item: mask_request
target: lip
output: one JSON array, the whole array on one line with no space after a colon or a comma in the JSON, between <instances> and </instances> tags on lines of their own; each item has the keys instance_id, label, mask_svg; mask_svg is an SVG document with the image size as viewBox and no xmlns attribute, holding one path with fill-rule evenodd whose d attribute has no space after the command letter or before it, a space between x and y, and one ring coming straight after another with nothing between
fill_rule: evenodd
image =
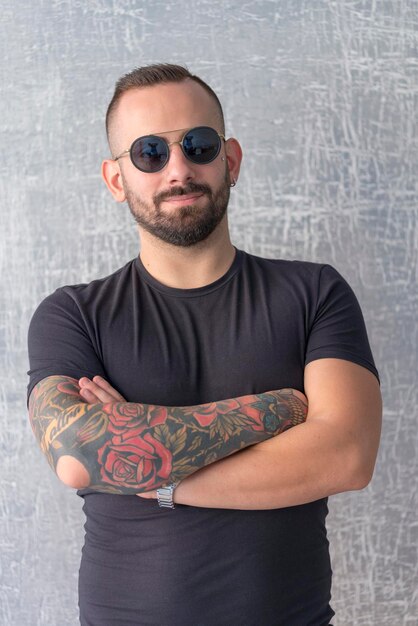
<instances>
[{"instance_id":1,"label":"lip","mask_svg":"<svg viewBox=\"0 0 418 626\"><path fill-rule=\"evenodd\" d=\"M175 204L190 204L197 199L203 196L205 194L201 193L199 194L189 194L178 196L173 196L172 198L168 198L165 202L169 202Z\"/></svg>"}]
</instances>

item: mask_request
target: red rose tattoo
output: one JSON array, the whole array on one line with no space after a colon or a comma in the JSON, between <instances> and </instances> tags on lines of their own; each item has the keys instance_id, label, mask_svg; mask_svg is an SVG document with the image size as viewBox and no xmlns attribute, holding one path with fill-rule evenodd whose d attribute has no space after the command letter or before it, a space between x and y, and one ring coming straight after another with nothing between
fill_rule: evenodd
<instances>
[{"instance_id":1,"label":"red rose tattoo","mask_svg":"<svg viewBox=\"0 0 418 626\"><path fill-rule=\"evenodd\" d=\"M213 423L218 418L219 414L226 414L232 410L240 408L240 403L234 399L230 399L228 400L220 401L216 403L214 402L202 405L197 409L193 408L190 413L202 427L206 427Z\"/></svg>"},{"instance_id":2,"label":"red rose tattoo","mask_svg":"<svg viewBox=\"0 0 418 626\"><path fill-rule=\"evenodd\" d=\"M32 427L42 449L54 471L61 456L67 455L77 458L84 466L90 477L89 488L107 493L134 494L140 491L149 492L168 482L182 480L199 469L246 447L265 440L305 421L307 414L307 400L298 390L286 389L242 396L193 406L173 406L169 407L121 401L89 404L79 396L80 389L76 380L69 377L50 376L36 385L30 397L29 408ZM86 483L83 476L83 489Z\"/></svg>"},{"instance_id":3,"label":"red rose tattoo","mask_svg":"<svg viewBox=\"0 0 418 626\"><path fill-rule=\"evenodd\" d=\"M228 399L201 405L197 407L183 408L183 414L193 417L200 426L204 428L215 426L217 421L223 425L230 423L231 428L238 426L251 431L264 431L266 426L265 423L265 417L272 408L274 401L265 400L261 403L255 400L255 396L247 395L237 399Z\"/></svg>"},{"instance_id":4,"label":"red rose tattoo","mask_svg":"<svg viewBox=\"0 0 418 626\"><path fill-rule=\"evenodd\" d=\"M108 430L113 436L98 451L98 460L101 467L101 477L106 483L126 487L140 484L145 488L167 479L170 475L172 468L172 453L148 432L150 428L164 424L168 416L168 412L166 407L150 405L136 405L125 403L108 403L102 407L109 417Z\"/></svg>"},{"instance_id":5,"label":"red rose tattoo","mask_svg":"<svg viewBox=\"0 0 418 626\"><path fill-rule=\"evenodd\" d=\"M168 407L160 406L123 403L108 403L103 406L103 411L109 415L109 431L115 434L120 435L124 434L127 428L139 435L145 430L165 423L168 416Z\"/></svg>"},{"instance_id":6,"label":"red rose tattoo","mask_svg":"<svg viewBox=\"0 0 418 626\"><path fill-rule=\"evenodd\" d=\"M139 484L144 488L152 487L169 478L172 468L172 453L148 432L142 437L129 431L123 435L112 437L98 452L98 460L101 466L101 477L105 483L117 486L133 487Z\"/></svg>"}]
</instances>

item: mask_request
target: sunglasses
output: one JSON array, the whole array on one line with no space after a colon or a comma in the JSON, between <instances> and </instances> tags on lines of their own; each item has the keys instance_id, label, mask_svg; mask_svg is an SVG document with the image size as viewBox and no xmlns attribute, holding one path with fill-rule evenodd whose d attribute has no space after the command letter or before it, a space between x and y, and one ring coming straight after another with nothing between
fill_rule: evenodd
<instances>
[{"instance_id":1,"label":"sunglasses","mask_svg":"<svg viewBox=\"0 0 418 626\"><path fill-rule=\"evenodd\" d=\"M190 129L182 129L166 132L178 132L186 130L181 140L169 143L163 138L156 135L149 135L140 137L134 140L130 148L126 150L112 160L116 161L129 154L133 165L142 172L150 173L154 173L162 170L169 161L170 153L170 146L176 144L180 144L183 154L187 159L196 164L207 164L211 162L218 156L221 146L221 139L225 140L224 135L220 134L212 128L205 126L201 126Z\"/></svg>"}]
</instances>

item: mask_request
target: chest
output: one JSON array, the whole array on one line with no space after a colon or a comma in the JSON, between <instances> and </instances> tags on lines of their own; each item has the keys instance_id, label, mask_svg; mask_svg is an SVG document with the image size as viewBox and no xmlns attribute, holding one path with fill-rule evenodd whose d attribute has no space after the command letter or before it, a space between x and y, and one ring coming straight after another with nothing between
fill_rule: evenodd
<instances>
[{"instance_id":1,"label":"chest","mask_svg":"<svg viewBox=\"0 0 418 626\"><path fill-rule=\"evenodd\" d=\"M260 297L255 294L234 293L226 290L196 298L175 299L156 293L138 294L134 301L125 303L99 340L104 364L109 377L128 400L167 405L189 405L286 387L303 388L303 374L306 345L306 332L303 312L279 294Z\"/></svg>"}]
</instances>

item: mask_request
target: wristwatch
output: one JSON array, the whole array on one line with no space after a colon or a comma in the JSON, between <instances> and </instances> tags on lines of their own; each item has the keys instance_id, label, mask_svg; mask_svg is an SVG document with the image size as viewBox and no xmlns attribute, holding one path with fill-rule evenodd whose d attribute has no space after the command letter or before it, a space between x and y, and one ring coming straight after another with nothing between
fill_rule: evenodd
<instances>
[{"instance_id":1,"label":"wristwatch","mask_svg":"<svg viewBox=\"0 0 418 626\"><path fill-rule=\"evenodd\" d=\"M171 483L163 487L157 488L157 498L159 506L163 508L169 508L174 509L175 505L173 500L173 496L174 490L177 486L178 482L176 483Z\"/></svg>"}]
</instances>

